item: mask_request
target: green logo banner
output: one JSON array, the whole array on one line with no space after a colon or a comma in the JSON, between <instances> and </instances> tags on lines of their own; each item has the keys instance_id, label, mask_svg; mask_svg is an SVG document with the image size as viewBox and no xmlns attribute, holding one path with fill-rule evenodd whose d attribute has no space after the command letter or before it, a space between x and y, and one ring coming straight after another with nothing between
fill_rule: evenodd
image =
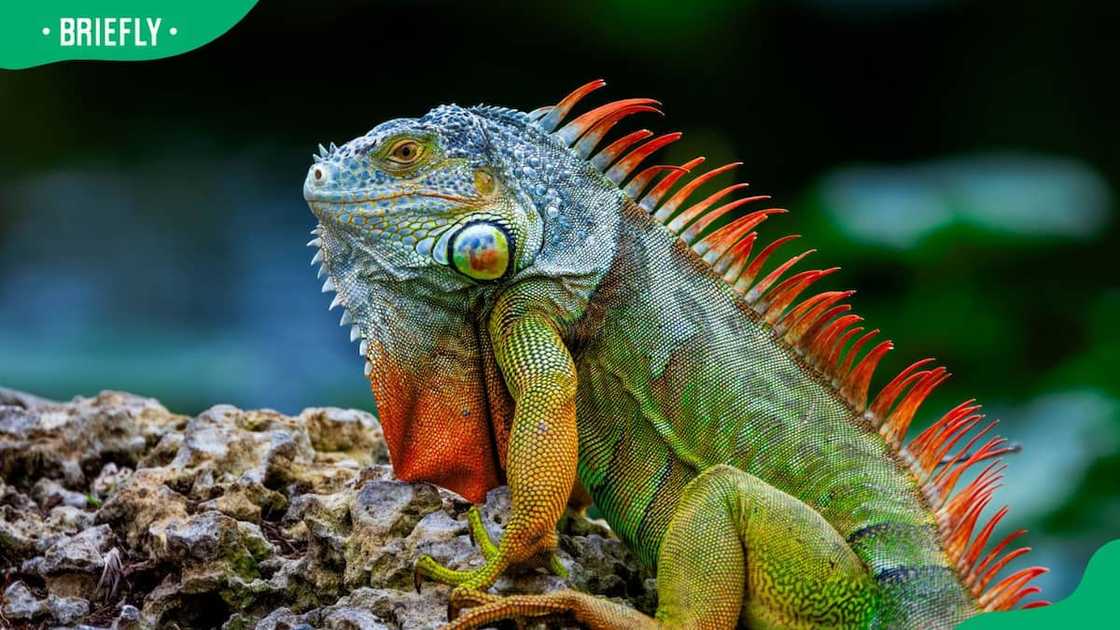
<instances>
[{"instance_id":1,"label":"green logo banner","mask_svg":"<svg viewBox=\"0 0 1120 630\"><path fill-rule=\"evenodd\" d=\"M157 59L184 53L211 42L237 24L255 4L257 0L37 0L5 2L0 10L0 68L19 69L65 60L96 60L129 61Z\"/></svg>"},{"instance_id":2,"label":"green logo banner","mask_svg":"<svg viewBox=\"0 0 1120 630\"><path fill-rule=\"evenodd\" d=\"M1120 574L1120 540L1115 540L1100 548L1090 559L1081 583L1073 594L1051 606L1030 610L1020 610L980 615L958 626L958 630L1020 630L1064 628L1099 628L1116 627L1115 612L1116 579Z\"/></svg>"}]
</instances>

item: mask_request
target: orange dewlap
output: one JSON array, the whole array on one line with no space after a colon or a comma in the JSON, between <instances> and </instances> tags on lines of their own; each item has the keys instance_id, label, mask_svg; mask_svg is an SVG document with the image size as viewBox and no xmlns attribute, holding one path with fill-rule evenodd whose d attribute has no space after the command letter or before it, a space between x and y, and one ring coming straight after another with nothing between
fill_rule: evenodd
<instances>
[{"instance_id":1,"label":"orange dewlap","mask_svg":"<svg viewBox=\"0 0 1120 630\"><path fill-rule=\"evenodd\" d=\"M498 445L491 427L483 380L479 378L460 379L446 375L422 375L385 356L375 357L370 377L372 389L394 472L399 479L410 482L425 481L454 491L473 503L483 503L487 491L504 483L504 475L499 465Z\"/></svg>"}]
</instances>

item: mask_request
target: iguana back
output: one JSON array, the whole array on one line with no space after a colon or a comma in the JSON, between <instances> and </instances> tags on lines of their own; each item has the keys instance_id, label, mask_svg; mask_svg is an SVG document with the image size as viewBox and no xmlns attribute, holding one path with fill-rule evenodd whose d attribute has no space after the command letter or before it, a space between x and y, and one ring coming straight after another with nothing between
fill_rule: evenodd
<instances>
[{"instance_id":1,"label":"iguana back","mask_svg":"<svg viewBox=\"0 0 1120 630\"><path fill-rule=\"evenodd\" d=\"M986 436L996 422L984 423L977 404L963 403L907 446L901 443L920 403L948 374L928 361L914 363L869 401L868 388L877 362L894 346L888 341L873 343L877 331L866 332L844 301L852 292L823 292L804 299L801 292L836 268L786 274L805 253L762 269L772 253L792 238L780 238L767 247L757 246L755 227L776 209L740 212L745 202L719 203L739 186L727 187L703 200L687 201L696 185L685 184L675 196L664 194L678 177L698 166L696 159L672 171L648 192L639 185L630 186L614 211L620 214L612 264L592 296L584 317L572 326L570 342L578 370L579 475L612 526L647 562L654 562L681 491L702 469L730 463L810 505L847 540L880 585L885 605L877 623L885 627L948 627L981 610L1008 608L1036 590L1025 585L1042 570L1034 567L1014 573L985 592L997 568L1026 550L994 558L1021 531L1008 537L986 556L980 553L1006 508L976 531L977 520L999 480L1003 464L991 463L976 480L948 500L966 469L1009 451L1002 438ZM674 136L663 136L633 150L641 158ZM692 180L701 183L727 169L720 168ZM610 116L608 112L582 124L592 126Z\"/></svg>"},{"instance_id":2,"label":"iguana back","mask_svg":"<svg viewBox=\"0 0 1120 630\"><path fill-rule=\"evenodd\" d=\"M727 284L695 262L697 258L659 229L650 229L648 215L630 212L620 235L622 256L594 297L592 311L605 313L598 322L581 322L575 341L579 380L580 478L614 529L648 562L654 561L682 489L701 471L718 463L733 465L802 500L823 516L852 546L886 590L897 589L894 604L910 608L884 617L886 624L906 618L914 628L958 620L976 608L940 544L936 516L901 457L804 357L775 341L775 335ZM922 598L907 596L921 590Z\"/></svg>"}]
</instances>

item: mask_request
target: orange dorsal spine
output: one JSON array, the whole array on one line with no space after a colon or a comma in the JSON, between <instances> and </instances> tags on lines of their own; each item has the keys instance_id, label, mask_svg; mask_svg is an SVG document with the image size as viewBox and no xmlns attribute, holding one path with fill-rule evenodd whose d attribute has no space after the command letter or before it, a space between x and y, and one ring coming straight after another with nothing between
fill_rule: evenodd
<instances>
[{"instance_id":1,"label":"orange dorsal spine","mask_svg":"<svg viewBox=\"0 0 1120 630\"><path fill-rule=\"evenodd\" d=\"M745 184L728 186L701 200L691 200L693 193L704 184L741 164L733 163L694 175L704 158L697 158L679 166L656 165L640 170L639 165L663 147L681 138L678 132L656 137L647 129L628 133L595 152L612 128L628 116L643 112L660 112L660 103L652 99L627 99L599 106L561 126L584 97L607 84L597 79L578 88L554 106L541 107L528 115L533 123L585 158L660 224L680 238L720 276L774 332L774 339L802 357L809 369L815 370L853 410L883 437L909 469L938 521L943 549L981 609L1006 611L1040 590L1030 582L1047 569L1033 565L994 580L1007 565L1030 550L1027 546L1004 552L1024 531L1013 532L984 553L995 527L1008 512L1005 505L977 529L982 514L1002 480L1004 465L994 460L976 478L954 493L957 483L971 467L1016 450L1000 437L985 438L997 421L981 426L980 406L969 400L955 407L906 444L908 429L926 397L950 376L945 368L932 366L933 359L922 359L908 366L872 397L869 386L879 361L894 347L890 339L871 345L878 329L866 333L846 301L853 291L826 291L800 298L810 286L839 268L818 269L787 275L813 249L786 259L763 275L765 263L777 249L797 235L780 237L751 256L757 235L754 229L771 214L786 212L777 208L734 213L739 207L769 197L755 196L729 201L724 198L746 188ZM1044 599L1022 605L1022 609L1048 605Z\"/></svg>"}]
</instances>

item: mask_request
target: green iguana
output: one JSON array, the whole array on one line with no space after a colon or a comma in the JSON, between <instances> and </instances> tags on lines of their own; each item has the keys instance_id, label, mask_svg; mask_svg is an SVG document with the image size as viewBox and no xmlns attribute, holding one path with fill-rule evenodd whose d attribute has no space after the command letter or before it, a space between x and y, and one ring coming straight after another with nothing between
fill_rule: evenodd
<instances>
[{"instance_id":1,"label":"green iguana","mask_svg":"<svg viewBox=\"0 0 1120 630\"><path fill-rule=\"evenodd\" d=\"M424 556L417 573L452 585L453 628L476 627L499 619L568 614L589 627L947 628L982 611L1008 609L1039 590L1029 582L1046 569L1031 566L994 580L1026 547L1003 554L1021 530L988 549L988 540L1007 508L979 524L1005 469L995 458L1011 450L971 400L960 404L912 440L904 441L919 404L949 374L926 359L912 364L872 396L868 391L876 365L893 344L865 331L846 302L851 291L805 292L835 268L789 273L808 251L776 265L766 264L791 235L758 247L754 228L781 209L751 209L764 195L728 200L746 184L730 185L697 200L692 193L736 163L685 179L705 160L639 169L643 160L681 135L636 131L605 142L615 124L633 113L659 111L654 99L621 99L570 117L574 105L605 82L593 80L554 105L525 113L506 108L441 106L418 119L394 119L343 145L320 150L305 180L304 194L319 222L311 242L322 270L364 359L396 474L405 481L432 481L478 504L489 489L508 483L513 503L500 543L488 539L476 508L468 518L487 561L474 571L453 571ZM484 592L509 565L549 559L567 500L582 485L624 544L657 570L659 606L654 620L624 606L573 591L503 597ZM978 476L963 476L984 461Z\"/></svg>"}]
</instances>

